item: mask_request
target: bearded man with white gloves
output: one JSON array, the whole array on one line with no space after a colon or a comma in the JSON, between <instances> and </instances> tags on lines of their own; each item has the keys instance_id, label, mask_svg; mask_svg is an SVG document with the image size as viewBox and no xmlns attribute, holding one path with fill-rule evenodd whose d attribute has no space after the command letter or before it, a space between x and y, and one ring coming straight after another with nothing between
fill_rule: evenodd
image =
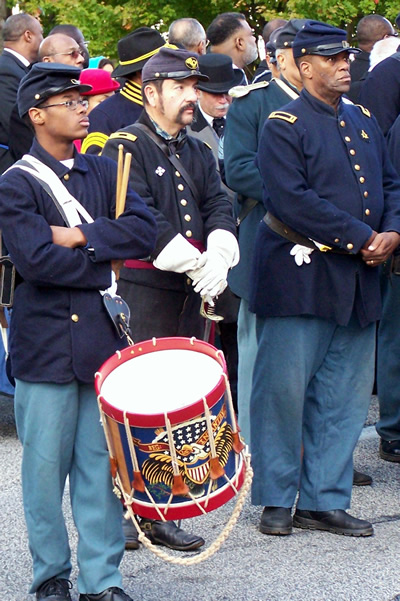
<instances>
[{"instance_id":1,"label":"bearded man with white gloves","mask_svg":"<svg viewBox=\"0 0 400 601\"><path fill-rule=\"evenodd\" d=\"M198 99L197 82L209 79L199 71L196 53L162 47L146 64L142 72L144 111L137 122L111 135L105 146L102 154L117 159L120 143L131 154L130 185L145 201L156 219L158 232L155 249L147 261L129 260L121 271L118 290L130 306L133 340L137 342L155 337L182 336L204 338L204 320L199 313L202 297L209 301L221 294L226 287L228 270L239 261L239 253L231 204L222 189L213 154L209 147L199 140L186 135L185 126L191 123ZM150 527L150 538L155 539L155 531L161 528L170 530L155 541L175 549L190 550L205 543L199 536L189 540L167 521L167 525L158 523Z\"/></svg>"}]
</instances>

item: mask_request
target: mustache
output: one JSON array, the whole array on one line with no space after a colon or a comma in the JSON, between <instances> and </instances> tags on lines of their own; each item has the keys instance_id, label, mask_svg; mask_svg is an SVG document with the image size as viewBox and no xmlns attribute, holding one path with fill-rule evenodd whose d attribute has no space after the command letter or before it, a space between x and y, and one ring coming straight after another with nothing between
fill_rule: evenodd
<instances>
[{"instance_id":1,"label":"mustache","mask_svg":"<svg viewBox=\"0 0 400 601\"><path fill-rule=\"evenodd\" d=\"M186 110L191 109L195 110L197 103L193 102L190 102L180 108L179 111L179 115L182 115Z\"/></svg>"}]
</instances>

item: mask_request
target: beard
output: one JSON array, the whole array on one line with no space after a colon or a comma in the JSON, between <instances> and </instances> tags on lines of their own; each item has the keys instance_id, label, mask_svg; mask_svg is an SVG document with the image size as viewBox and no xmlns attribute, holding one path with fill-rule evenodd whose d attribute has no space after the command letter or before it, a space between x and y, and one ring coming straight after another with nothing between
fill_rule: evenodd
<instances>
[{"instance_id":1,"label":"beard","mask_svg":"<svg viewBox=\"0 0 400 601\"><path fill-rule=\"evenodd\" d=\"M245 58L245 64L248 65L255 61L258 57L258 50L256 45L252 46L253 45L249 45L246 51Z\"/></svg>"}]
</instances>

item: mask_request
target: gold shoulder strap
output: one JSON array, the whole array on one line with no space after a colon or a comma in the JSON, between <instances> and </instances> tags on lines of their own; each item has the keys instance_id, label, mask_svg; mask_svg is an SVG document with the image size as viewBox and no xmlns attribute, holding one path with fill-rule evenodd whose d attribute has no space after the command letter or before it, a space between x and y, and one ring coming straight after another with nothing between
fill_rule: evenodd
<instances>
[{"instance_id":1,"label":"gold shoulder strap","mask_svg":"<svg viewBox=\"0 0 400 601\"><path fill-rule=\"evenodd\" d=\"M357 107L359 107L363 114L368 117L371 118L371 113L368 109L363 106L359 104L356 104Z\"/></svg>"},{"instance_id":2,"label":"gold shoulder strap","mask_svg":"<svg viewBox=\"0 0 400 601\"><path fill-rule=\"evenodd\" d=\"M270 114L268 118L271 119L280 119L292 124L296 122L298 118L297 117L297 116L291 114L283 111L275 111Z\"/></svg>"},{"instance_id":3,"label":"gold shoulder strap","mask_svg":"<svg viewBox=\"0 0 400 601\"><path fill-rule=\"evenodd\" d=\"M137 140L137 136L133 134L126 132L120 131L114 133L110 135L110 139L117 139L126 140L131 142L135 142Z\"/></svg>"}]
</instances>

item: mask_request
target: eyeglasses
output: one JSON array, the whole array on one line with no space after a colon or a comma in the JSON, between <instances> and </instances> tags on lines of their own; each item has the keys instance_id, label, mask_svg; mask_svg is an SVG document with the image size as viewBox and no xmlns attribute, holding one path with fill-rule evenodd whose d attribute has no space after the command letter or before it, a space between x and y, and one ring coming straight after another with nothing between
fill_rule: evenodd
<instances>
[{"instance_id":1,"label":"eyeglasses","mask_svg":"<svg viewBox=\"0 0 400 601\"><path fill-rule=\"evenodd\" d=\"M76 60L77 58L82 57L83 59L81 51L77 49L74 49L69 52L65 52L61 53L61 52L48 55L46 56L54 56L61 55L70 56L74 59Z\"/></svg>"},{"instance_id":2,"label":"eyeglasses","mask_svg":"<svg viewBox=\"0 0 400 601\"><path fill-rule=\"evenodd\" d=\"M83 106L86 110L88 107L89 103L87 99L80 99L78 100L70 100L58 103L43 106L39 107L42 109L46 109L51 107L60 106L66 106L68 110L72 111L77 109L78 105Z\"/></svg>"}]
</instances>

